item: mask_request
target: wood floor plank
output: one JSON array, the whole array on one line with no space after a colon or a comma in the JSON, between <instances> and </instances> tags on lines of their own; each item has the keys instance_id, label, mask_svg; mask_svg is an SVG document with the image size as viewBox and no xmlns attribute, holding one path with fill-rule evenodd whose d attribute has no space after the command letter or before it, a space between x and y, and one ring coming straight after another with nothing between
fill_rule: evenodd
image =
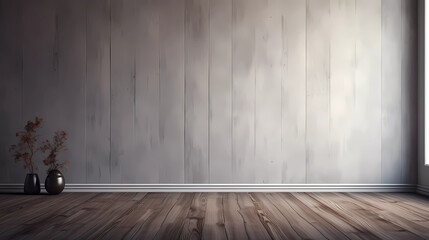
<instances>
[{"instance_id":1,"label":"wood floor plank","mask_svg":"<svg viewBox=\"0 0 429 240\"><path fill-rule=\"evenodd\" d=\"M79 228L69 234L71 239L79 238L86 239L90 238L93 234L95 232L109 224L113 217L120 216L122 209L123 211L124 205L127 207L129 206L125 204L133 198L136 193L121 193L117 194L109 195L112 197L105 199L103 205L95 205L99 207L92 206L84 217L85 221L78 221L81 225Z\"/></svg>"},{"instance_id":2,"label":"wood floor plank","mask_svg":"<svg viewBox=\"0 0 429 240\"><path fill-rule=\"evenodd\" d=\"M369 201L378 208L388 210L393 212L409 220L424 223L429 221L429 214L423 209L413 204L409 204L405 203L398 199L395 201L390 200L388 201L384 201L383 198L370 194L363 193L361 194L354 194L350 197L358 198L361 202L361 200Z\"/></svg>"},{"instance_id":3,"label":"wood floor plank","mask_svg":"<svg viewBox=\"0 0 429 240\"><path fill-rule=\"evenodd\" d=\"M373 197L377 197L378 200L384 202L391 203L395 204L403 209L408 210L428 220L429 220L429 207L427 203L429 199L425 196L423 196L415 194L407 194L405 195L401 193L391 193L379 194L377 193L373 195Z\"/></svg>"},{"instance_id":4,"label":"wood floor plank","mask_svg":"<svg viewBox=\"0 0 429 240\"><path fill-rule=\"evenodd\" d=\"M75 207L80 205L82 201L84 201L91 196L89 196L86 194L79 196L75 196L72 194L68 194L65 198L61 198L58 196L53 196L53 200L49 200L49 204L45 204L38 209L41 210L32 214L29 214L30 216L28 220L24 220L25 224L38 224L38 226L42 226L41 223L46 223L42 220L49 219L55 216L59 213L63 213L68 210L72 209Z\"/></svg>"},{"instance_id":5,"label":"wood floor plank","mask_svg":"<svg viewBox=\"0 0 429 240\"><path fill-rule=\"evenodd\" d=\"M28 198L32 200L28 201L25 201L19 204L14 204L9 207L4 207L0 213L0 224L10 220L12 216L19 216L19 220L15 217L11 219L16 220L20 222L26 221L26 217L32 218L35 211L40 211L40 207L45 207L48 205L54 204L56 201L65 199L71 195L65 194L63 195L51 197L50 195L28 196Z\"/></svg>"},{"instance_id":6,"label":"wood floor plank","mask_svg":"<svg viewBox=\"0 0 429 240\"><path fill-rule=\"evenodd\" d=\"M248 193L237 193L237 201L240 208L239 212L242 217L244 221L246 231L250 239L261 239L259 240L267 239L271 239L271 237L266 230L259 218L258 212L251 198Z\"/></svg>"},{"instance_id":7,"label":"wood floor plank","mask_svg":"<svg viewBox=\"0 0 429 240\"><path fill-rule=\"evenodd\" d=\"M63 207L62 201L63 203L72 197L70 195L66 195L61 197L54 196L53 198L46 196L39 204L31 205L23 204L22 206L18 206L18 210L9 214L4 215L4 218L0 222L0 224L6 222L11 225L18 224L24 224L28 225L38 221L38 219L43 218L48 214L52 213L51 208L55 209L58 207ZM80 199L77 197L70 203L76 202L78 203Z\"/></svg>"},{"instance_id":8,"label":"wood floor plank","mask_svg":"<svg viewBox=\"0 0 429 240\"><path fill-rule=\"evenodd\" d=\"M165 193L150 193L139 206L133 215L123 221L118 228L120 230L114 232L116 233L109 237L106 239L116 239L120 238L127 239L137 239L136 235L142 234L145 230L145 226L151 223L150 219L155 219L156 216L166 203L172 202L170 197L169 202L166 198L171 196L171 194ZM156 230L159 229L159 226L153 225L153 227L157 227ZM125 231L125 235L121 234ZM117 235L118 237L114 236Z\"/></svg>"},{"instance_id":9,"label":"wood floor plank","mask_svg":"<svg viewBox=\"0 0 429 240\"><path fill-rule=\"evenodd\" d=\"M260 220L262 222L272 238L279 239L302 239L295 230L290 224L288 220L284 218L282 214L278 212L276 207L270 203L266 197L261 193L252 193L250 195L259 215Z\"/></svg>"},{"instance_id":10,"label":"wood floor plank","mask_svg":"<svg viewBox=\"0 0 429 240\"><path fill-rule=\"evenodd\" d=\"M134 196L131 200L127 198L122 199L114 204L118 206L117 211L113 211L106 217L103 218L107 220L102 223L98 224L91 228L91 231L86 232L85 238L90 239L94 239L96 238L101 239L105 239L105 235L110 231L115 231L116 225L129 214L132 213L133 209L137 207L138 203L146 197L146 193L142 194L133 194Z\"/></svg>"},{"instance_id":11,"label":"wood floor plank","mask_svg":"<svg viewBox=\"0 0 429 240\"><path fill-rule=\"evenodd\" d=\"M290 205L292 209L320 232L324 236L329 239L361 239L354 235L349 235L347 236L342 232L334 225L328 222L321 216L314 211L307 205L300 201L290 193L282 193L278 194L283 200L283 201Z\"/></svg>"},{"instance_id":12,"label":"wood floor plank","mask_svg":"<svg viewBox=\"0 0 429 240\"><path fill-rule=\"evenodd\" d=\"M127 234L123 239L142 239L146 238L149 239L153 239L157 233L164 221L167 215L173 207L178 200L181 193L169 193L162 202L158 202L154 201L151 206L148 207L147 212L144 213L136 224Z\"/></svg>"},{"instance_id":13,"label":"wood floor plank","mask_svg":"<svg viewBox=\"0 0 429 240\"><path fill-rule=\"evenodd\" d=\"M177 201L173 207L169 212L155 236L154 239L177 239L180 237L184 222L189 212L195 193L182 193Z\"/></svg>"},{"instance_id":14,"label":"wood floor plank","mask_svg":"<svg viewBox=\"0 0 429 240\"><path fill-rule=\"evenodd\" d=\"M184 222L181 234L179 239L201 239L204 222L205 213L207 205L207 193L196 193L193 200L191 205L187 216Z\"/></svg>"},{"instance_id":15,"label":"wood floor plank","mask_svg":"<svg viewBox=\"0 0 429 240\"><path fill-rule=\"evenodd\" d=\"M288 202L283 201L279 195L275 193L268 193L261 197L267 196L267 198L276 208L284 217L289 222L291 226L297 233L301 238L308 239L326 239L326 237L317 230L314 226L309 223L292 209Z\"/></svg>"},{"instance_id":16,"label":"wood floor plank","mask_svg":"<svg viewBox=\"0 0 429 240\"><path fill-rule=\"evenodd\" d=\"M376 201L372 200L370 196L366 196L362 194L347 194L349 201L365 209L372 211L377 214L379 218L384 219L410 232L412 232L424 239L429 239L429 226L426 221L426 226L420 225L420 220L414 220L406 218L407 212L402 211L398 211L399 208L392 206L387 206L384 204L380 204Z\"/></svg>"},{"instance_id":17,"label":"wood floor plank","mask_svg":"<svg viewBox=\"0 0 429 240\"><path fill-rule=\"evenodd\" d=\"M339 197L331 193L324 193L323 195L316 193L308 193L311 197L320 203L325 205L333 209L347 217L355 225L359 225L367 229L373 233L380 238L385 239L422 239L415 234L407 231L404 229L392 223L380 218L373 212L367 209L362 208L350 202L350 199L345 197L343 195Z\"/></svg>"},{"instance_id":18,"label":"wood floor plank","mask_svg":"<svg viewBox=\"0 0 429 240\"><path fill-rule=\"evenodd\" d=\"M414 194L378 193L134 193L64 193L57 196L41 195L37 196L3 195L1 199L10 204L10 209L4 204L0 215L0 239L408 239L429 239L429 225L427 220L429 207L429 200Z\"/></svg>"},{"instance_id":19,"label":"wood floor plank","mask_svg":"<svg viewBox=\"0 0 429 240\"><path fill-rule=\"evenodd\" d=\"M36 236L41 239L45 239L49 238L53 239L57 238L60 239L63 234L74 230L74 224L79 222L80 218L84 216L84 212L81 208L90 202L93 201L103 194L101 193L79 193L83 198L74 205L70 206L59 213L55 217L51 218L47 221L43 231Z\"/></svg>"},{"instance_id":20,"label":"wood floor plank","mask_svg":"<svg viewBox=\"0 0 429 240\"><path fill-rule=\"evenodd\" d=\"M4 193L0 193L0 212L10 208L10 207L15 206L21 204L25 202L29 202L34 200L34 198L41 197L41 195L36 195L30 196L26 195L23 193L16 193L16 198L10 198L9 194Z\"/></svg>"},{"instance_id":21,"label":"wood floor plank","mask_svg":"<svg viewBox=\"0 0 429 240\"><path fill-rule=\"evenodd\" d=\"M227 239L251 239L246 230L245 223L243 218L241 214L239 213L240 209L238 202L237 193L225 193L222 198L223 204L223 214L225 223L225 227L227 236Z\"/></svg>"},{"instance_id":22,"label":"wood floor plank","mask_svg":"<svg viewBox=\"0 0 429 240\"><path fill-rule=\"evenodd\" d=\"M227 236L225 226L225 219L223 214L224 210L223 199L223 195L226 193L208 193L207 198L207 205L205 213L204 225L203 229L202 238L207 239L220 240L227 239Z\"/></svg>"},{"instance_id":23,"label":"wood floor plank","mask_svg":"<svg viewBox=\"0 0 429 240\"><path fill-rule=\"evenodd\" d=\"M373 234L369 231L365 229L358 225L356 225L343 215L337 213L337 212L330 208L315 201L305 193L292 193L292 196L301 202L301 207L309 207L313 211L318 214L321 218L331 224L337 229L343 233L348 239L377 239L377 236ZM337 238L340 239L340 236ZM334 233L334 231L331 232Z\"/></svg>"},{"instance_id":24,"label":"wood floor plank","mask_svg":"<svg viewBox=\"0 0 429 240\"><path fill-rule=\"evenodd\" d=\"M52 228L52 224L51 220L57 216L61 215L68 210L72 209L80 204L88 198L92 196L91 194L81 194L75 195L69 194L65 194L62 196L50 196L46 195L45 204L41 206L37 207L33 207L29 209L23 214L16 215L13 219L8 221L9 228L4 228L7 232L0 231L0 235L6 239L10 238L23 237L21 238L29 237L31 238L43 232L47 227Z\"/></svg>"},{"instance_id":25,"label":"wood floor plank","mask_svg":"<svg viewBox=\"0 0 429 240\"><path fill-rule=\"evenodd\" d=\"M141 221L146 218L141 218L149 211L149 207L154 205L154 203L158 203L158 204L162 203L166 196L166 193L141 193L141 195L133 199L136 203L133 207L129 209L120 217L116 220L113 226L103 235L103 239L123 239L133 226L138 226Z\"/></svg>"},{"instance_id":26,"label":"wood floor plank","mask_svg":"<svg viewBox=\"0 0 429 240\"><path fill-rule=\"evenodd\" d=\"M390 197L394 199L402 199L407 200L413 203L414 204L420 203L424 209L428 209L429 207L427 204L427 203L429 200L429 196L423 195L416 193L388 193L378 194L378 193L374 195L381 196Z\"/></svg>"}]
</instances>

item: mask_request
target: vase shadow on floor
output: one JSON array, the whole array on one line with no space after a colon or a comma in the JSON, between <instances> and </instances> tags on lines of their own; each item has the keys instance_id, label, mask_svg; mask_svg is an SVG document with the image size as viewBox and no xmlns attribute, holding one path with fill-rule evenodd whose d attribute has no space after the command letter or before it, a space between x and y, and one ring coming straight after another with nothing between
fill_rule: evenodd
<instances>
[{"instance_id":1,"label":"vase shadow on floor","mask_svg":"<svg viewBox=\"0 0 429 240\"><path fill-rule=\"evenodd\" d=\"M23 195L30 196L45 195L52 195L46 192L42 192L39 194L25 194L24 192L20 193L22 192L0 192L0 196L3 195Z\"/></svg>"}]
</instances>

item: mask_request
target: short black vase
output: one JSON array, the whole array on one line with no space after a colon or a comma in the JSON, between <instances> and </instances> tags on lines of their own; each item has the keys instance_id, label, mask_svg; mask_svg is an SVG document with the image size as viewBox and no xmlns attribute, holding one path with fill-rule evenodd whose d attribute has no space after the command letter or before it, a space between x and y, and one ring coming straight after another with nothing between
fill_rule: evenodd
<instances>
[{"instance_id":1,"label":"short black vase","mask_svg":"<svg viewBox=\"0 0 429 240\"><path fill-rule=\"evenodd\" d=\"M51 170L45 180L45 187L46 191L50 194L58 194L62 192L65 186L65 180L63 174L58 170Z\"/></svg>"},{"instance_id":2,"label":"short black vase","mask_svg":"<svg viewBox=\"0 0 429 240\"><path fill-rule=\"evenodd\" d=\"M30 173L26 175L24 186L24 193L33 195L36 194L40 194L40 183L39 179L38 174L32 173Z\"/></svg>"}]
</instances>

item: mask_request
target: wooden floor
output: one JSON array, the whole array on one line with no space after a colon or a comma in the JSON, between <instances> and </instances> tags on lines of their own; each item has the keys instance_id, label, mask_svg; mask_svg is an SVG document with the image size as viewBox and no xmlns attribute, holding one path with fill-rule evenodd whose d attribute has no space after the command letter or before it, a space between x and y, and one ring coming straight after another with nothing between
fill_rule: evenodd
<instances>
[{"instance_id":1,"label":"wooden floor","mask_svg":"<svg viewBox=\"0 0 429 240\"><path fill-rule=\"evenodd\" d=\"M0 239L181 239L355 239L429 239L429 198L414 194L396 193L63 193L57 196L41 195L35 196L0 194Z\"/></svg>"}]
</instances>

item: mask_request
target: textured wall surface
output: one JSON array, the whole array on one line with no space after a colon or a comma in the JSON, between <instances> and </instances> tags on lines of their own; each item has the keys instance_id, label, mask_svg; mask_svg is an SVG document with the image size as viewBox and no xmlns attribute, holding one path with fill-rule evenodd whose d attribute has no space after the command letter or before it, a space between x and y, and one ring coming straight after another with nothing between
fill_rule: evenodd
<instances>
[{"instance_id":1,"label":"textured wall surface","mask_svg":"<svg viewBox=\"0 0 429 240\"><path fill-rule=\"evenodd\" d=\"M424 97L425 91L424 92L425 84L425 68L424 70L425 62L425 32L425 0L418 0L418 61L418 184L429 187L429 166L425 164L425 138L424 134L425 130L425 95Z\"/></svg>"},{"instance_id":2,"label":"textured wall surface","mask_svg":"<svg viewBox=\"0 0 429 240\"><path fill-rule=\"evenodd\" d=\"M21 129L27 120L39 115L47 121L41 136L51 135L56 128L70 132L69 151L62 158L71 160L70 170L66 174L67 183L416 183L417 168L417 0L112 0L0 0L0 183L22 183L25 173L19 164L14 163L7 147L15 141L14 132ZM40 170L43 179L46 172Z\"/></svg>"}]
</instances>

